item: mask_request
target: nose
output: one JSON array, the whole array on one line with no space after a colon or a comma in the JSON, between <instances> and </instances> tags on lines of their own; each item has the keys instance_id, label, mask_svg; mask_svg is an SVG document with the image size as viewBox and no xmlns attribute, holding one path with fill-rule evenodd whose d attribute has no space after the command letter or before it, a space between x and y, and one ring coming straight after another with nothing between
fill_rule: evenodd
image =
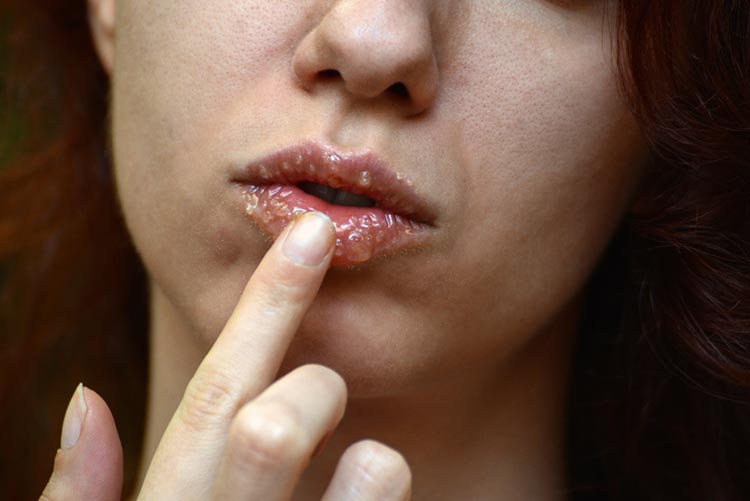
<instances>
[{"instance_id":1,"label":"nose","mask_svg":"<svg viewBox=\"0 0 750 501\"><path fill-rule=\"evenodd\" d=\"M342 0L336 3L303 39L294 53L293 64L294 71L301 85L310 92L318 86L330 84L332 77L338 82L342 81L351 98L368 100L382 98L392 100L406 116L418 114L428 109L433 103L437 94L439 77L431 32L430 16L427 5L433 2L422 0Z\"/></svg>"}]
</instances>

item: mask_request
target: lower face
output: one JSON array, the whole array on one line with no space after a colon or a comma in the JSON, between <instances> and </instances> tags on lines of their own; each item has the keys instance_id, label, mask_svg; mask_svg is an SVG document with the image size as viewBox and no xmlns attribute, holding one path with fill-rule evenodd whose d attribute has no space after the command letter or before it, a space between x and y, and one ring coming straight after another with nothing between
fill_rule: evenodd
<instances>
[{"instance_id":1,"label":"lower face","mask_svg":"<svg viewBox=\"0 0 750 501\"><path fill-rule=\"evenodd\" d=\"M112 129L118 190L127 225L152 280L197 341L207 349L220 332L244 286L270 244L268 237L246 212L247 200L231 180L232 170L293 144L311 140L349 151L371 151L409 178L435 215L429 237L418 251L394 253L353 266L331 268L283 363L287 369L308 361L322 363L340 372L350 384L350 395L389 395L450 377L467 367L496 366L547 332L556 319L567 315L633 198L647 152L637 127L618 96L607 34L602 32L602 2L564 2L541 0L428 2L439 81L438 93L427 111L408 118L386 105L350 97L342 83L330 82L312 91L299 87L291 62L301 40L328 15L332 3L316 0L263 2L133 0L119 3L113 91Z\"/></svg>"}]
</instances>

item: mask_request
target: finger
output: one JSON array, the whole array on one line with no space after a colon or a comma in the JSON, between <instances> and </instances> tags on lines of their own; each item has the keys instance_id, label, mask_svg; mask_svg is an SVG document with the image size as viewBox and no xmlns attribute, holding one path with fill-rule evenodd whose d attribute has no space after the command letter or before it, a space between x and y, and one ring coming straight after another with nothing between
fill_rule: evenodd
<instances>
[{"instance_id":1,"label":"finger","mask_svg":"<svg viewBox=\"0 0 750 501\"><path fill-rule=\"evenodd\" d=\"M352 445L346 450L340 459L332 479L323 497L323 501L342 501L355 499L359 501L402 501L411 499L412 476L410 468L401 454L387 446L372 440L363 440Z\"/></svg>"},{"instance_id":2,"label":"finger","mask_svg":"<svg viewBox=\"0 0 750 501\"><path fill-rule=\"evenodd\" d=\"M190 497L208 494L220 460L230 422L241 405L258 394L273 381L289 344L320 286L333 254L335 231L329 217L319 213L308 213L297 219L283 232L266 254L246 286L228 322L186 388L185 393L157 449L142 492L161 498L160 494L178 497L180 492ZM158 476L159 482L150 481Z\"/></svg>"},{"instance_id":3,"label":"finger","mask_svg":"<svg viewBox=\"0 0 750 501\"><path fill-rule=\"evenodd\" d=\"M291 340L317 292L330 263L334 249L335 231L331 220L324 213L314 212L300 217L285 234L280 245L275 244L265 257L251 278L222 333L195 375L200 377L202 368L207 375L232 367L231 375L241 383L244 396L256 396L273 381Z\"/></svg>"},{"instance_id":4,"label":"finger","mask_svg":"<svg viewBox=\"0 0 750 501\"><path fill-rule=\"evenodd\" d=\"M50 501L86 500L99 501L119 500L121 496L122 482L122 449L112 414L103 399L93 391L79 384L70 402L64 419L61 446L56 455L53 473L40 499Z\"/></svg>"},{"instance_id":5,"label":"finger","mask_svg":"<svg viewBox=\"0 0 750 501\"><path fill-rule=\"evenodd\" d=\"M346 386L343 379L336 372L323 366L311 364L297 368L274 383L259 396L241 409L231 424L225 452L215 484L215 499L280 500L290 499L301 474L308 464L317 446L339 423L344 413L346 401Z\"/></svg>"}]
</instances>

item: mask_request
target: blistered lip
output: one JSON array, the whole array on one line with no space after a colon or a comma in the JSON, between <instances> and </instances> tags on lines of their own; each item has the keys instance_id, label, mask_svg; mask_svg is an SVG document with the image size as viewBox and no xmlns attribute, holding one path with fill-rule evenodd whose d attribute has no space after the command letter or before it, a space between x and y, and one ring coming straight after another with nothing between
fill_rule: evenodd
<instances>
[{"instance_id":1,"label":"blistered lip","mask_svg":"<svg viewBox=\"0 0 750 501\"><path fill-rule=\"evenodd\" d=\"M245 212L266 233L275 238L292 219L300 214L314 210L326 213L334 223L337 236L333 265L355 265L386 254L423 247L434 229L434 217L428 204L416 194L411 181L402 174L396 172L371 152L355 153L342 153L333 148L315 143L304 143L283 149L237 169L232 179L240 188L245 199ZM372 199L375 203L375 207L358 207L333 204L302 191L297 185L303 182L312 182L351 192Z\"/></svg>"}]
</instances>

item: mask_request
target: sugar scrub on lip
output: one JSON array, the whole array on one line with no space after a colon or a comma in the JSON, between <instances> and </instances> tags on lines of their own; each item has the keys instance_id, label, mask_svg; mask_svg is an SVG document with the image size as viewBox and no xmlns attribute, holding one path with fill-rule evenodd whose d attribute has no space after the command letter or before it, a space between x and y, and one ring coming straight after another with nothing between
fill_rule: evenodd
<instances>
[{"instance_id":1,"label":"sugar scrub on lip","mask_svg":"<svg viewBox=\"0 0 750 501\"><path fill-rule=\"evenodd\" d=\"M427 226L376 207L359 207L331 204L307 193L293 185L270 184L270 185L250 185L243 187L246 214L275 239L294 217L310 211L319 211L327 214L333 222L336 232L336 247L332 261L332 265L345 266L359 264L378 256L404 249L417 247L427 239L429 233Z\"/></svg>"},{"instance_id":2,"label":"sugar scrub on lip","mask_svg":"<svg viewBox=\"0 0 750 501\"><path fill-rule=\"evenodd\" d=\"M412 181L370 151L341 153L328 146L309 142L287 147L239 168L232 179L240 186L245 203L245 213L267 234L276 238L295 216L311 211L317 211L327 214L335 225L336 243L332 264L342 266L359 264L383 255L403 250L424 247L433 233L434 212L428 202L418 194Z\"/></svg>"}]
</instances>

